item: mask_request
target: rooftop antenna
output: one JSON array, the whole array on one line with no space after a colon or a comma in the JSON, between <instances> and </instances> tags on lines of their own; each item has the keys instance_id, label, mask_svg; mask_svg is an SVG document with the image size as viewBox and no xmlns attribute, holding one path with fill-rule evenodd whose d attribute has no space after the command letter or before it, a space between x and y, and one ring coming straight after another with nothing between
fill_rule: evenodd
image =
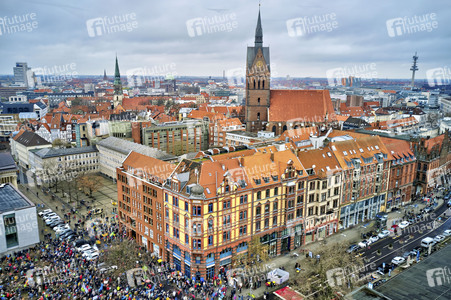
<instances>
[{"instance_id":1,"label":"rooftop antenna","mask_svg":"<svg viewBox=\"0 0 451 300\"><path fill-rule=\"evenodd\" d=\"M418 71L417 62L418 58L417 53L416 51L415 54L413 57L413 64L411 68L410 69L412 72L411 87L412 91L414 88L415 72Z\"/></svg>"}]
</instances>

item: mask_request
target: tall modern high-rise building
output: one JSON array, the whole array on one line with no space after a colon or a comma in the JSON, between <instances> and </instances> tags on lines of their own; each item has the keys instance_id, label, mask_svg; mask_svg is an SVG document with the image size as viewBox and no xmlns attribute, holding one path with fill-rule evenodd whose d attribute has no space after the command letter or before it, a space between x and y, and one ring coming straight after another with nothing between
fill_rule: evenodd
<instances>
[{"instance_id":1,"label":"tall modern high-rise building","mask_svg":"<svg viewBox=\"0 0 451 300\"><path fill-rule=\"evenodd\" d=\"M114 81L114 92L113 99L114 107L117 107L117 105L122 104L123 94L122 86L119 69L117 55L116 58L115 70Z\"/></svg>"},{"instance_id":2,"label":"tall modern high-rise building","mask_svg":"<svg viewBox=\"0 0 451 300\"><path fill-rule=\"evenodd\" d=\"M27 87L28 87L28 82L27 73L30 69L27 64L26 62L17 62L15 67L13 68L14 76L14 81L16 86Z\"/></svg>"}]
</instances>

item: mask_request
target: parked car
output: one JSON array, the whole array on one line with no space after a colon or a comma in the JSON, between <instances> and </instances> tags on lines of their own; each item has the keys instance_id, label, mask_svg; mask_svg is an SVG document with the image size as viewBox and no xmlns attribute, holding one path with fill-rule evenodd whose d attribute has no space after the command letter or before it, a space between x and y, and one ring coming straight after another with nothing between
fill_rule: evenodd
<instances>
[{"instance_id":1,"label":"parked car","mask_svg":"<svg viewBox=\"0 0 451 300\"><path fill-rule=\"evenodd\" d=\"M52 229L58 226L65 224L65 222L61 219L56 219L56 220L50 223L49 225Z\"/></svg>"},{"instance_id":2,"label":"parked car","mask_svg":"<svg viewBox=\"0 0 451 300\"><path fill-rule=\"evenodd\" d=\"M445 236L441 235L437 235L434 239L435 242L438 243L444 240L445 238Z\"/></svg>"},{"instance_id":3,"label":"parked car","mask_svg":"<svg viewBox=\"0 0 451 300\"><path fill-rule=\"evenodd\" d=\"M84 252L88 250L91 250L92 249L90 245L89 244L85 244L81 246L76 248L77 251Z\"/></svg>"},{"instance_id":4,"label":"parked car","mask_svg":"<svg viewBox=\"0 0 451 300\"><path fill-rule=\"evenodd\" d=\"M399 222L398 227L402 229L405 228L411 224L407 221L404 221L400 223Z\"/></svg>"},{"instance_id":5,"label":"parked car","mask_svg":"<svg viewBox=\"0 0 451 300\"><path fill-rule=\"evenodd\" d=\"M95 252L91 252L93 253L89 253L85 256L88 261L90 261L98 258L99 257L99 253Z\"/></svg>"},{"instance_id":6,"label":"parked car","mask_svg":"<svg viewBox=\"0 0 451 300\"><path fill-rule=\"evenodd\" d=\"M55 234L61 234L65 231L70 230L72 229L69 227L56 227L56 231L54 228Z\"/></svg>"},{"instance_id":7,"label":"parked car","mask_svg":"<svg viewBox=\"0 0 451 300\"><path fill-rule=\"evenodd\" d=\"M445 230L442 235L445 236L450 236L451 234L451 229L447 229L449 230Z\"/></svg>"},{"instance_id":8,"label":"parked car","mask_svg":"<svg viewBox=\"0 0 451 300\"><path fill-rule=\"evenodd\" d=\"M368 240L364 240L362 241L357 245L361 248L365 248L372 243Z\"/></svg>"},{"instance_id":9,"label":"parked car","mask_svg":"<svg viewBox=\"0 0 451 300\"><path fill-rule=\"evenodd\" d=\"M447 205L449 207L451 207L451 200L448 200Z\"/></svg>"},{"instance_id":10,"label":"parked car","mask_svg":"<svg viewBox=\"0 0 451 300\"><path fill-rule=\"evenodd\" d=\"M405 258L399 256L394 258L393 258L391 262L393 264L397 266L405 262Z\"/></svg>"},{"instance_id":11,"label":"parked car","mask_svg":"<svg viewBox=\"0 0 451 300\"><path fill-rule=\"evenodd\" d=\"M89 244L89 242L82 239L78 240L77 240L72 243L74 247L79 247L85 244Z\"/></svg>"},{"instance_id":12,"label":"parked car","mask_svg":"<svg viewBox=\"0 0 451 300\"><path fill-rule=\"evenodd\" d=\"M46 219L45 221L46 225L49 225L56 221L61 220L62 219L58 216L54 216L54 217Z\"/></svg>"},{"instance_id":13,"label":"parked car","mask_svg":"<svg viewBox=\"0 0 451 300\"><path fill-rule=\"evenodd\" d=\"M41 217L46 216L44 215L54 212L50 209L48 209L38 212L38 215Z\"/></svg>"},{"instance_id":14,"label":"parked car","mask_svg":"<svg viewBox=\"0 0 451 300\"><path fill-rule=\"evenodd\" d=\"M406 258L410 257L412 258L416 256L416 252L412 251L407 251L403 253L402 257L405 259L408 259Z\"/></svg>"},{"instance_id":15,"label":"parked car","mask_svg":"<svg viewBox=\"0 0 451 300\"><path fill-rule=\"evenodd\" d=\"M351 253L356 251L361 248L358 246L360 245L353 244L355 245L351 245L347 250L347 253Z\"/></svg>"},{"instance_id":16,"label":"parked car","mask_svg":"<svg viewBox=\"0 0 451 300\"><path fill-rule=\"evenodd\" d=\"M53 230L57 233L67 229L71 229L70 228L69 224L67 224L63 222L63 223L54 227L53 226Z\"/></svg>"},{"instance_id":17,"label":"parked car","mask_svg":"<svg viewBox=\"0 0 451 300\"><path fill-rule=\"evenodd\" d=\"M429 212L433 211L433 208L431 207L427 207L422 210L426 213L431 213Z\"/></svg>"},{"instance_id":18,"label":"parked car","mask_svg":"<svg viewBox=\"0 0 451 300\"><path fill-rule=\"evenodd\" d=\"M51 213L45 214L43 217L44 221L48 219L49 218L53 217L58 216L56 213L52 212Z\"/></svg>"},{"instance_id":19,"label":"parked car","mask_svg":"<svg viewBox=\"0 0 451 300\"><path fill-rule=\"evenodd\" d=\"M375 235L371 237L370 236L369 240L372 244L373 243L379 240L379 239L378 235Z\"/></svg>"},{"instance_id":20,"label":"parked car","mask_svg":"<svg viewBox=\"0 0 451 300\"><path fill-rule=\"evenodd\" d=\"M388 274L390 269L392 269L393 265L393 264L386 263L382 263L377 269L377 273L381 275L383 275Z\"/></svg>"},{"instance_id":21,"label":"parked car","mask_svg":"<svg viewBox=\"0 0 451 300\"><path fill-rule=\"evenodd\" d=\"M103 213L103 209L101 208L96 208L98 209L94 209L92 212L94 215Z\"/></svg>"},{"instance_id":22,"label":"parked car","mask_svg":"<svg viewBox=\"0 0 451 300\"><path fill-rule=\"evenodd\" d=\"M384 231L381 231L378 235L380 239L384 238L390 235L390 231L386 230L382 230Z\"/></svg>"}]
</instances>

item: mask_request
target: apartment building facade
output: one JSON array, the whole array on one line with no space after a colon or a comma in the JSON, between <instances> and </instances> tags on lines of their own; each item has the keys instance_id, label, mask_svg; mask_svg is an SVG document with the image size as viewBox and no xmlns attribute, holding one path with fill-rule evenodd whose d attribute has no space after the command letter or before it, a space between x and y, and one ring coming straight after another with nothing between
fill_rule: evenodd
<instances>
[{"instance_id":1,"label":"apartment building facade","mask_svg":"<svg viewBox=\"0 0 451 300\"><path fill-rule=\"evenodd\" d=\"M29 162L30 167L27 175L35 180L35 184L41 185L56 180L71 180L81 174L90 173L96 173L100 171L99 152L95 146L88 146L90 147L72 148L50 148L31 150L29 153Z\"/></svg>"},{"instance_id":2,"label":"apartment building facade","mask_svg":"<svg viewBox=\"0 0 451 300\"><path fill-rule=\"evenodd\" d=\"M337 160L330 149L326 148L298 152L298 156L308 175L308 179L306 183L305 214L305 243L322 239L337 232L339 220L340 198L342 190L342 171ZM302 202L303 199L296 199Z\"/></svg>"},{"instance_id":3,"label":"apartment building facade","mask_svg":"<svg viewBox=\"0 0 451 300\"><path fill-rule=\"evenodd\" d=\"M185 121L181 122L169 122L148 127L142 128L142 144L151 147L161 150L173 155L180 155L192 152L197 152L208 148L208 122L202 121Z\"/></svg>"},{"instance_id":4,"label":"apartment building facade","mask_svg":"<svg viewBox=\"0 0 451 300\"><path fill-rule=\"evenodd\" d=\"M129 236L133 238L150 252L154 253L157 257L163 257L164 253L164 230L163 193L162 186L175 168L175 165L160 160L132 151L117 170L118 211L119 221L126 229Z\"/></svg>"},{"instance_id":5,"label":"apartment building facade","mask_svg":"<svg viewBox=\"0 0 451 300\"><path fill-rule=\"evenodd\" d=\"M178 270L189 276L199 271L202 276L209 278L213 277L221 267L230 268L235 256L246 253L251 239L255 236L259 238L262 244L268 245L268 254L273 256L288 252L304 243L304 224L303 215L305 202L297 199L305 199L305 183L307 175L299 160L291 150L272 153L257 153L251 156L213 161L208 160L200 162L183 159L159 189L163 193L164 243L164 251L162 256L165 260L174 264ZM121 224L126 221L120 218ZM120 194L119 202L123 201ZM128 234L133 236L129 229Z\"/></svg>"},{"instance_id":6,"label":"apartment building facade","mask_svg":"<svg viewBox=\"0 0 451 300\"><path fill-rule=\"evenodd\" d=\"M417 168L417 173L415 183L416 189L416 193L424 194L430 191L436 187L441 185L445 186L450 184L447 178L451 172L451 153L450 132L448 131L443 134L430 139L421 138L419 142L415 146L415 152L418 161Z\"/></svg>"},{"instance_id":7,"label":"apartment building facade","mask_svg":"<svg viewBox=\"0 0 451 300\"><path fill-rule=\"evenodd\" d=\"M387 211L395 207L399 208L411 202L414 194L414 181L416 177L417 161L413 149L408 141L393 139L381 137L381 139L393 158L390 165L390 176L387 197Z\"/></svg>"},{"instance_id":8,"label":"apartment building facade","mask_svg":"<svg viewBox=\"0 0 451 300\"><path fill-rule=\"evenodd\" d=\"M209 146L215 146L222 147L226 145L226 133L234 131L245 131L245 125L241 123L241 121L237 118L232 118L230 119L218 120L213 123L209 123Z\"/></svg>"},{"instance_id":9,"label":"apartment building facade","mask_svg":"<svg viewBox=\"0 0 451 300\"><path fill-rule=\"evenodd\" d=\"M332 152L340 163L340 167L343 171L342 190L340 208L340 214L339 229L345 229L374 218L378 212L386 210L386 201L390 170L390 163L393 158L378 136L363 136L356 138L347 136L336 139L333 138L329 146Z\"/></svg>"}]
</instances>

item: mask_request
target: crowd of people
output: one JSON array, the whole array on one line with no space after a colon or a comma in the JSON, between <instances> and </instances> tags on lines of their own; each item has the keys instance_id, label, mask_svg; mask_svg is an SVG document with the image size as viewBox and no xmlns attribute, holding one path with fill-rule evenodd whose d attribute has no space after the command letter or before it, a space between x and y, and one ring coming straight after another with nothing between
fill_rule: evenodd
<instances>
[{"instance_id":1,"label":"crowd of people","mask_svg":"<svg viewBox=\"0 0 451 300\"><path fill-rule=\"evenodd\" d=\"M249 299L250 296L239 295L242 287L228 286L224 273L209 280L198 277L188 278L168 264L155 257L146 256L140 263L139 267L145 266L154 271L154 278L149 277L139 285L131 283L125 272L114 274L114 270L102 262L102 257L93 261L89 261L76 249L74 241L62 241L47 232L43 241L31 248L4 256L0 258L0 299L147 299L171 300L206 299L231 299L236 300ZM117 245L123 242L127 238L113 218L106 220L84 218L77 220L72 220L78 224L76 231L79 238L98 245L99 250L104 253L113 245ZM65 219L71 219L71 215L66 215Z\"/></svg>"}]
</instances>

